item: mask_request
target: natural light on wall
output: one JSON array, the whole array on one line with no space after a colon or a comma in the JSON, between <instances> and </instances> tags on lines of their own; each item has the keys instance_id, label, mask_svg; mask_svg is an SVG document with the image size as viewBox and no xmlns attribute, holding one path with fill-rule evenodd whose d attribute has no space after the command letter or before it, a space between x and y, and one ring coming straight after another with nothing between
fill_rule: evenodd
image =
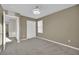
<instances>
[{"instance_id":1,"label":"natural light on wall","mask_svg":"<svg viewBox=\"0 0 79 59\"><path fill-rule=\"evenodd\" d=\"M39 20L38 23L38 33L43 33L43 20Z\"/></svg>"}]
</instances>

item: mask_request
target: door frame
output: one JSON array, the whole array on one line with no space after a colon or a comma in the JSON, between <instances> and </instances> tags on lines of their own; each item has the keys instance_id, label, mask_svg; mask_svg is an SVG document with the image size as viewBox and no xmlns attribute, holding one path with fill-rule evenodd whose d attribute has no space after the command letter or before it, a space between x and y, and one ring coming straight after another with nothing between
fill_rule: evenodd
<instances>
[{"instance_id":1,"label":"door frame","mask_svg":"<svg viewBox=\"0 0 79 59\"><path fill-rule=\"evenodd\" d=\"M28 21L35 22L35 38L36 36L36 21L32 20L26 20L26 24ZM26 31L27 35L26 37L28 38L26 39L30 39L34 37L29 38L27 37L28 36L28 31L27 29L27 33ZM28 28L28 23L26 28L28 29ZM32 30L32 29L31 28L31 30Z\"/></svg>"},{"instance_id":2,"label":"door frame","mask_svg":"<svg viewBox=\"0 0 79 59\"><path fill-rule=\"evenodd\" d=\"M19 43L20 42L19 35L20 34L19 31L19 26L20 28L19 23L19 17L17 16L8 15L4 12L6 11L3 11L3 40L2 38L3 43L2 41L3 50L5 50L6 40L5 42L6 36L6 29L5 31L6 27L5 24L6 26L5 20L5 16L12 17L12 18L16 18L17 20L16 19L17 28L17 32L16 30L17 34L17 42Z\"/></svg>"}]
</instances>

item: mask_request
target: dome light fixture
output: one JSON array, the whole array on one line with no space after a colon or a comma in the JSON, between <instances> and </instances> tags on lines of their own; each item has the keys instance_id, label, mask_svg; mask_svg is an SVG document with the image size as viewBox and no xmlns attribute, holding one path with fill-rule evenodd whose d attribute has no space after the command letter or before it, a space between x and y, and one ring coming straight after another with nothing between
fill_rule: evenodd
<instances>
[{"instance_id":1,"label":"dome light fixture","mask_svg":"<svg viewBox=\"0 0 79 59\"><path fill-rule=\"evenodd\" d=\"M40 10L38 6L36 6L33 10L33 14L35 15L39 15L40 14Z\"/></svg>"}]
</instances>

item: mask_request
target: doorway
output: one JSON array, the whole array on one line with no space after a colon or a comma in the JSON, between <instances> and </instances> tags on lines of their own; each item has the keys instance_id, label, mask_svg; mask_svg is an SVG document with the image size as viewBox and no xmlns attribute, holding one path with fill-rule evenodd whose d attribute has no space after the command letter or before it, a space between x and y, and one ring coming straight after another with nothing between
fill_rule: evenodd
<instances>
[{"instance_id":1,"label":"doorway","mask_svg":"<svg viewBox=\"0 0 79 59\"><path fill-rule=\"evenodd\" d=\"M8 15L6 15L5 18L5 25L6 29L5 27L6 37L6 41L7 43L13 41L15 38L16 40L16 29L17 31L16 22L16 18L12 17Z\"/></svg>"},{"instance_id":2,"label":"doorway","mask_svg":"<svg viewBox=\"0 0 79 59\"><path fill-rule=\"evenodd\" d=\"M15 16L13 16L5 14L5 12L3 12L3 21L4 19L3 24L3 33L4 31L3 36L3 50L5 50L5 47L6 43L12 42L14 39L16 42L20 42L19 39L19 17Z\"/></svg>"},{"instance_id":3,"label":"doorway","mask_svg":"<svg viewBox=\"0 0 79 59\"><path fill-rule=\"evenodd\" d=\"M35 37L36 37L36 22L31 20L27 20L27 39L29 39Z\"/></svg>"}]
</instances>

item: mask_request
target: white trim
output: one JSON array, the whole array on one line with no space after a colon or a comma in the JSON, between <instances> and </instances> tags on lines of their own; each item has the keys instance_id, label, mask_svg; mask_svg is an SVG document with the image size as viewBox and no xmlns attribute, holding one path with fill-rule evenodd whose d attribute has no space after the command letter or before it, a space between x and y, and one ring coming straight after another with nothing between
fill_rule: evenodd
<instances>
[{"instance_id":1,"label":"white trim","mask_svg":"<svg viewBox=\"0 0 79 59\"><path fill-rule=\"evenodd\" d=\"M5 27L6 29L5 22L5 11L3 11L3 50L5 50L6 40L5 42L6 36L6 32Z\"/></svg>"},{"instance_id":2,"label":"white trim","mask_svg":"<svg viewBox=\"0 0 79 59\"><path fill-rule=\"evenodd\" d=\"M9 15L5 14L5 16L10 17L17 18L17 16Z\"/></svg>"},{"instance_id":3,"label":"white trim","mask_svg":"<svg viewBox=\"0 0 79 59\"><path fill-rule=\"evenodd\" d=\"M19 33L20 29L19 22L19 17L17 17L16 23L17 27L16 25L17 31L16 30L17 35L16 37L17 39L17 43L20 43L20 31Z\"/></svg>"},{"instance_id":4,"label":"white trim","mask_svg":"<svg viewBox=\"0 0 79 59\"><path fill-rule=\"evenodd\" d=\"M27 39L27 38L19 40L21 41L32 39L37 37L31 37L33 38L29 38Z\"/></svg>"},{"instance_id":5,"label":"white trim","mask_svg":"<svg viewBox=\"0 0 79 59\"><path fill-rule=\"evenodd\" d=\"M79 51L79 48L68 45L55 41L51 40L41 37L37 36L36 38L42 39L50 42L54 43L67 47L74 49Z\"/></svg>"},{"instance_id":6,"label":"white trim","mask_svg":"<svg viewBox=\"0 0 79 59\"><path fill-rule=\"evenodd\" d=\"M19 22L19 17L17 16L9 15L5 14L5 16L14 18L18 19L16 21L16 26L17 32L16 30L17 36L16 34L17 42L18 43L20 43L19 33L20 35L19 31L20 31L19 27L20 29Z\"/></svg>"}]
</instances>

